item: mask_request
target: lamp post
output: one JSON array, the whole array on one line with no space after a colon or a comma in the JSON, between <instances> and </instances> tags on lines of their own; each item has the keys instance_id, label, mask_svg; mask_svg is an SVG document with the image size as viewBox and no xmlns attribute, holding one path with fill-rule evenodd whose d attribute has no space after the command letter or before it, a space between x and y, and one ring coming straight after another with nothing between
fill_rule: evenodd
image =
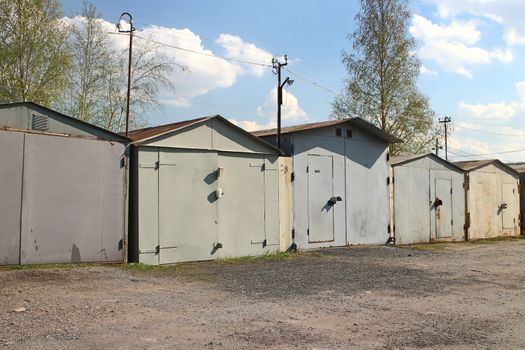
<instances>
[{"instance_id":1,"label":"lamp post","mask_svg":"<svg viewBox=\"0 0 525 350\"><path fill-rule=\"evenodd\" d=\"M130 99L131 81L132 52L132 47L133 33L135 29L133 25L133 20L132 16L127 12L121 13L121 15L117 24L117 28L119 33L129 33L130 42L129 43L128 73L127 96L126 122L125 129L125 136L128 137L129 125ZM128 16L129 29L125 30L121 28L121 22L124 16Z\"/></svg>"},{"instance_id":2,"label":"lamp post","mask_svg":"<svg viewBox=\"0 0 525 350\"><path fill-rule=\"evenodd\" d=\"M281 67L288 65L288 59L287 55L284 56L285 62L281 64L276 58L272 59L272 64L275 71L273 72L277 74L278 78L277 101L277 147L281 150L281 117L282 95L282 90L285 85L289 85L289 86L293 84L294 80L291 80L288 76L281 84Z\"/></svg>"}]
</instances>

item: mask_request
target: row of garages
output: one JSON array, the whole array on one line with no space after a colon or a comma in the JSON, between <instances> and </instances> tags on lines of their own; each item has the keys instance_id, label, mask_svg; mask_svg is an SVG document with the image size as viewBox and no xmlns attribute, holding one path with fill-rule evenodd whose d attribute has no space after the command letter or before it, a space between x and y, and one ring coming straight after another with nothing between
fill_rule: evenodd
<instances>
[{"instance_id":1,"label":"row of garages","mask_svg":"<svg viewBox=\"0 0 525 350\"><path fill-rule=\"evenodd\" d=\"M388 159L389 144L399 140L358 118L299 125L282 129L282 150L275 148L276 130L248 133L218 115L133 131L126 138L32 103L0 105L0 264L20 264L92 261L106 262L127 261L160 264L264 254L296 248L307 249L355 244L381 244L389 240L404 243L451 241L519 234L518 173L498 161L487 161L452 164L432 155Z\"/></svg>"},{"instance_id":2,"label":"row of garages","mask_svg":"<svg viewBox=\"0 0 525 350\"><path fill-rule=\"evenodd\" d=\"M520 188L519 173L509 166L497 160L485 160L450 163L433 154L393 157L390 162L391 190L391 221L396 243L405 244L427 242L472 240L491 238L502 236L515 236L520 234Z\"/></svg>"}]
</instances>

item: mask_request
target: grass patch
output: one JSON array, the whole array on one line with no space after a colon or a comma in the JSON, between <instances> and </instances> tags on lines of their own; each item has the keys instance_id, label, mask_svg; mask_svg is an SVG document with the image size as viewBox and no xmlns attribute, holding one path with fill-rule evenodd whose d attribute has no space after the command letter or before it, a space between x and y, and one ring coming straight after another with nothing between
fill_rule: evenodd
<instances>
[{"instance_id":1,"label":"grass patch","mask_svg":"<svg viewBox=\"0 0 525 350\"><path fill-rule=\"evenodd\" d=\"M519 236L503 236L491 238L484 239L470 240L469 239L469 243L474 244L491 244L500 242L505 241L514 241L518 240L525 239L525 235L521 235Z\"/></svg>"},{"instance_id":2,"label":"grass patch","mask_svg":"<svg viewBox=\"0 0 525 350\"><path fill-rule=\"evenodd\" d=\"M308 258L326 258L333 257L332 255L326 254L319 251L314 251L310 252L299 252L295 253L279 252L265 255L257 256L250 256L231 258L224 258L213 261L212 263L230 265L250 264L268 261L282 261L295 259Z\"/></svg>"}]
</instances>

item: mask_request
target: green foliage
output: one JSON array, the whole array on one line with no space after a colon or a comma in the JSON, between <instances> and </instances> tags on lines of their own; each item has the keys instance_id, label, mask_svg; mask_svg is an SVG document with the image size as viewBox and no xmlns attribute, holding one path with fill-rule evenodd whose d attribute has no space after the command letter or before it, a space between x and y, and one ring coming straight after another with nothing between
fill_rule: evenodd
<instances>
[{"instance_id":1,"label":"green foliage","mask_svg":"<svg viewBox=\"0 0 525 350\"><path fill-rule=\"evenodd\" d=\"M127 98L128 62L128 37L124 36L117 38L126 44L124 49L119 49L115 44L108 35L109 29L104 27L100 14L94 5L84 0L82 10L79 15L69 19L70 24L69 29L71 33L69 45L74 61L75 68L69 77L66 97L62 103L58 104L57 108L67 114L107 129L118 132L124 130ZM174 64L160 49L158 45L146 40L141 40L136 38L133 43L130 110L130 129L145 126L144 114L151 109L163 109L158 99L160 92L171 92L175 89L169 78ZM118 39L112 35L113 40Z\"/></svg>"},{"instance_id":2,"label":"green foliage","mask_svg":"<svg viewBox=\"0 0 525 350\"><path fill-rule=\"evenodd\" d=\"M63 17L59 0L0 0L0 103L31 101L56 109L68 115L113 131L123 131L125 124L128 66L128 36L110 37L108 33L112 30L101 18L95 6L87 1L83 1L83 9L79 15L71 18ZM175 64L160 49L159 45L143 39L135 39L133 47L131 86L130 129L145 125L145 113L152 109L163 109L158 97L162 93L170 93L175 89L169 77ZM126 48L115 44L115 40L122 40Z\"/></svg>"},{"instance_id":3,"label":"green foliage","mask_svg":"<svg viewBox=\"0 0 525 350\"><path fill-rule=\"evenodd\" d=\"M67 45L68 32L61 20L61 6L59 0L0 0L0 103L11 102L32 101L49 107L63 95L67 82L67 73L71 67L71 57Z\"/></svg>"},{"instance_id":4,"label":"green foliage","mask_svg":"<svg viewBox=\"0 0 525 350\"><path fill-rule=\"evenodd\" d=\"M407 0L361 0L361 9L355 18L358 28L347 37L352 43L352 52L343 52L342 60L347 70L346 89L332 102L332 113L335 118L362 117L384 130L401 139L403 143L391 145L392 154L417 153L428 150L438 130L434 121L435 115L429 105L428 98L417 89L417 81L420 71L420 62L415 53L416 43L408 31L408 23L411 16Z\"/></svg>"}]
</instances>

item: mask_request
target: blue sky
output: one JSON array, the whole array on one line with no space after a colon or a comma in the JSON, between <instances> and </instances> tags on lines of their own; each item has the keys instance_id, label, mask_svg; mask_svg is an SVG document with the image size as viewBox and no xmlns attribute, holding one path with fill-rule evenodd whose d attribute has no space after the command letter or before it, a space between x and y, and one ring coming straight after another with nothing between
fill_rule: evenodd
<instances>
[{"instance_id":1,"label":"blue sky","mask_svg":"<svg viewBox=\"0 0 525 350\"><path fill-rule=\"evenodd\" d=\"M458 159L475 158L499 158L505 161L525 160L525 81L523 63L525 56L525 3L521 0L420 0L411 2L413 13L410 30L418 44L418 53L423 65L419 81L420 89L429 96L431 105L439 117L448 116L452 118L454 131L449 144L449 155ZM358 1L336 0L322 2L313 0L265 1L185 1L94 0L94 3L108 22L115 23L122 12L127 11L133 15L139 36L150 37L164 43L194 50L202 53L269 64L272 58L288 54L290 60L287 68L295 74L283 71L283 77L289 76L296 82L287 89L283 111L284 125L324 120L329 117L331 99L342 89L345 70L340 61L341 50L351 50L346 35L355 29L354 17L358 10ZM150 124L155 125L212 114L221 114L247 129L270 127L275 123L275 92L276 78L269 68L242 64L165 47L163 52L190 69L190 73L176 71L172 77L177 92L162 96L166 111L152 112L149 117ZM66 15L73 15L81 9L81 0L63 0L63 9Z\"/></svg>"}]
</instances>

